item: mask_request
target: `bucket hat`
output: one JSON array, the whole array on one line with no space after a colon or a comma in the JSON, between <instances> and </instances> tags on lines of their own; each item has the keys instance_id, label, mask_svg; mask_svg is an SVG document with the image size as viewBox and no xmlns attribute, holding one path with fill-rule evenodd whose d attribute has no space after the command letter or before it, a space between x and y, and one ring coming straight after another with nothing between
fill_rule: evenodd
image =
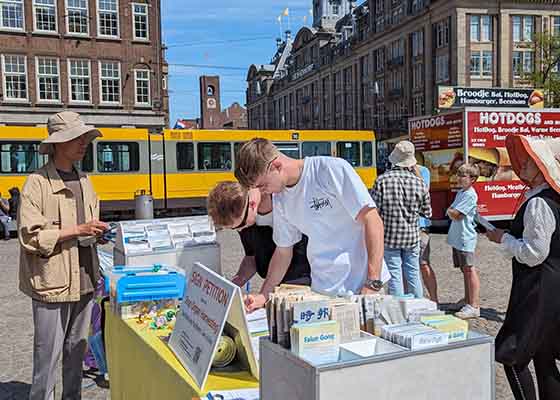
<instances>
[{"instance_id":1,"label":"bucket hat","mask_svg":"<svg viewBox=\"0 0 560 400\"><path fill-rule=\"evenodd\" d=\"M551 188L560 194L560 138L547 138L549 139L533 138L517 134L506 137L506 147L508 151L512 167L518 177L522 168L529 157L533 160Z\"/></svg>"},{"instance_id":2,"label":"bucket hat","mask_svg":"<svg viewBox=\"0 0 560 400\"><path fill-rule=\"evenodd\" d=\"M64 143L75 139L83 135L88 135L88 141L90 142L96 138L102 136L101 132L94 127L86 124L83 122L79 114L69 111L63 111L48 118L47 127L49 136L40 143L39 150L39 154L54 154L54 149L53 144L58 143Z\"/></svg>"},{"instance_id":3,"label":"bucket hat","mask_svg":"<svg viewBox=\"0 0 560 400\"><path fill-rule=\"evenodd\" d=\"M389 156L389 160L392 165L404 168L409 168L414 166L418 163L415 157L415 148L413 143L405 140L400 142L396 145L394 149Z\"/></svg>"}]
</instances>

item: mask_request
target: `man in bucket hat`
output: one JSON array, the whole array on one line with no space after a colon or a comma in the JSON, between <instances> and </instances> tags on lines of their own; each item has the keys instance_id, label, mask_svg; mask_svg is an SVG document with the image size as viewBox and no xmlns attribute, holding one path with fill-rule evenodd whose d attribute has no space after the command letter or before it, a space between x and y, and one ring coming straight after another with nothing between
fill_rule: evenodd
<instances>
[{"instance_id":1,"label":"man in bucket hat","mask_svg":"<svg viewBox=\"0 0 560 400\"><path fill-rule=\"evenodd\" d=\"M95 238L100 236L109 226L99 220L99 202L89 178L73 165L82 160L90 142L102 134L92 126L85 125L77 113L65 111L50 117L47 125L49 136L40 145L39 152L50 156L46 165L29 175L22 189L18 220L18 234L21 248L20 255L19 289L32 298L34 329L33 375L30 399L50 400L54 398L55 373L62 353L63 384L62 399L81 399L82 364L86 349L94 286L99 278L99 263L95 246Z\"/></svg>"},{"instance_id":2,"label":"man in bucket hat","mask_svg":"<svg viewBox=\"0 0 560 400\"><path fill-rule=\"evenodd\" d=\"M415 172L416 163L414 144L408 141L400 141L388 158L393 167L377 179L373 192L373 198L378 207L385 228L384 243L384 258L389 270L391 277L388 285L390 294L400 296L404 295L403 272L406 282L406 291L418 298L423 298L423 289L419 266L420 248L419 225L419 215L429 219L432 213L429 190L421 178Z\"/></svg>"},{"instance_id":3,"label":"man in bucket hat","mask_svg":"<svg viewBox=\"0 0 560 400\"><path fill-rule=\"evenodd\" d=\"M560 358L560 346L557 341L560 336L560 297L558 293L560 286L560 138L550 139L535 139L520 135L507 136L506 145L513 169L530 190L525 193L525 201L516 213L509 232L499 229L488 231L487 235L490 240L499 244L512 259L513 282L504 324L496 338L495 359L503 365L515 399L536 400L537 396L529 364L533 362L538 385L539 400L558 399L560 394L560 372L556 363Z\"/></svg>"}]
</instances>

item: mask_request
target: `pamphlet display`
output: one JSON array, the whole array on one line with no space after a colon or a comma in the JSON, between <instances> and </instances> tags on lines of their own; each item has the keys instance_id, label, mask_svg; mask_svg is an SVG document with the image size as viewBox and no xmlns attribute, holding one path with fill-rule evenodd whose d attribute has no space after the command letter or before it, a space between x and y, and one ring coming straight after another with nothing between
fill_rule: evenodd
<instances>
[{"instance_id":1,"label":"pamphlet display","mask_svg":"<svg viewBox=\"0 0 560 400\"><path fill-rule=\"evenodd\" d=\"M179 360L194 379L202 391L212 364L215 358L222 335L226 334L235 342L238 363L240 368L250 372L253 377L258 378L258 366L252 348L240 288L200 263L195 263L187 279L187 286L184 299L181 303L174 329L169 340L169 345Z\"/></svg>"},{"instance_id":2,"label":"pamphlet display","mask_svg":"<svg viewBox=\"0 0 560 400\"><path fill-rule=\"evenodd\" d=\"M128 221L118 222L114 252L115 265L147 265L156 263L177 266L185 270L187 276L195 262L200 262L221 275L220 249L216 239L216 233L212 223L208 216L189 217Z\"/></svg>"}]
</instances>

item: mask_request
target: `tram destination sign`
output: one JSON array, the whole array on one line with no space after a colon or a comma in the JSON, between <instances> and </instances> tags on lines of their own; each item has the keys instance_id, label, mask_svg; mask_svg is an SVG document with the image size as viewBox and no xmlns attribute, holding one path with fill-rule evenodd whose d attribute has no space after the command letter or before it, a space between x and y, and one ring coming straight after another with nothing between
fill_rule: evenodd
<instances>
[{"instance_id":1,"label":"tram destination sign","mask_svg":"<svg viewBox=\"0 0 560 400\"><path fill-rule=\"evenodd\" d=\"M438 86L438 108L442 109L468 107L495 107L544 108L544 93L542 89L520 88L483 88L469 87L447 86Z\"/></svg>"}]
</instances>

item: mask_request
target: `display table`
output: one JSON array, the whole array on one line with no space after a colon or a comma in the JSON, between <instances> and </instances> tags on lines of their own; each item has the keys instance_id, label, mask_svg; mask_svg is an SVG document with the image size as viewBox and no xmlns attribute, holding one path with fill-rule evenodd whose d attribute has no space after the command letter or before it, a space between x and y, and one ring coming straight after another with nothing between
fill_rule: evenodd
<instances>
[{"instance_id":1,"label":"display table","mask_svg":"<svg viewBox=\"0 0 560 400\"><path fill-rule=\"evenodd\" d=\"M105 331L105 342L110 380L111 400L118 400L141 399L190 400L204 395L210 390L226 390L246 388L256 388L260 384L248 372L220 373L211 371L203 391L199 391L194 381L181 364L170 349L157 335L166 335L150 329L144 324L139 324L134 320L123 320L112 313L109 304L106 304Z\"/></svg>"}]
</instances>

